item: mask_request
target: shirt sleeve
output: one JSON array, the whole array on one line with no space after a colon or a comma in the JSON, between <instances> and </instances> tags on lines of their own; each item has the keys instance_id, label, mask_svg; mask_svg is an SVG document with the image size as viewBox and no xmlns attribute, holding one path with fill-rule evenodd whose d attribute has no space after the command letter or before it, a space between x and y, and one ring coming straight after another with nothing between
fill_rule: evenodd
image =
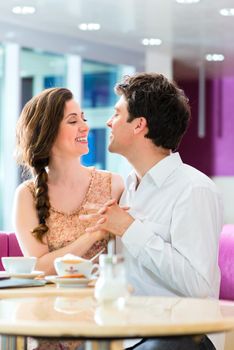
<instances>
[{"instance_id":1,"label":"shirt sleeve","mask_svg":"<svg viewBox=\"0 0 234 350\"><path fill-rule=\"evenodd\" d=\"M218 242L219 236L222 226L222 203L219 195L208 188L197 188L187 188L177 201L173 209L168 242L164 238L163 230L162 224L150 221L146 218L139 218L135 217L135 220L122 237L122 241L132 256L138 259L139 263L149 270L169 288L177 294L181 295L197 297L217 297L219 285L219 271L217 258L218 252Z\"/></svg>"}]
</instances>

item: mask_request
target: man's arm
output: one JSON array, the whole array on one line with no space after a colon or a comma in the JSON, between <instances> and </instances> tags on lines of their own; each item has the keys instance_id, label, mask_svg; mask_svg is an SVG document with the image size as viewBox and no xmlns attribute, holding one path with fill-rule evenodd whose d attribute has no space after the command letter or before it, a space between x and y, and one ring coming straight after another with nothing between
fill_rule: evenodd
<instances>
[{"instance_id":1,"label":"man's arm","mask_svg":"<svg viewBox=\"0 0 234 350\"><path fill-rule=\"evenodd\" d=\"M96 217L99 223L94 226L95 230L100 229L107 229L114 234L122 237L122 241L132 256L134 256L140 263L154 274L166 285L177 294L189 296L200 297L217 296L218 276L217 254L218 250L218 239L222 224L222 209L221 202L217 194L206 188L194 188L190 190L186 190L176 203L173 211L170 228L169 226L170 239L165 241L161 225L147 219L148 218L135 219L115 204L104 207Z\"/></svg>"}]
</instances>

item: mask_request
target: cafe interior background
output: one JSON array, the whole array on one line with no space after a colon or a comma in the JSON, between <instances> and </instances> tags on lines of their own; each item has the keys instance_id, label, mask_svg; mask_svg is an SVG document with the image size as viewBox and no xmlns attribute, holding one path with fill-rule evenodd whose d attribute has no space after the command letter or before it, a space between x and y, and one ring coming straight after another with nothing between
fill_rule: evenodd
<instances>
[{"instance_id":1,"label":"cafe interior background","mask_svg":"<svg viewBox=\"0 0 234 350\"><path fill-rule=\"evenodd\" d=\"M189 98L192 110L192 120L190 128L179 148L183 161L199 169L215 180L223 195L224 200L225 224L234 224L234 163L233 159L234 145L234 49L233 41L234 23L234 0L51 0L9 0L0 2L0 230L13 230L11 216L14 190L22 179L21 172L14 159L15 125L23 105L33 96L45 88L63 86L70 88L82 106L90 126L89 144L90 152L82 160L84 164L117 172L125 177L131 168L121 156L107 153L109 131L104 123L112 115L116 97L113 91L113 86L123 75L141 71L153 71L160 72L173 79L184 89Z\"/></svg>"}]
</instances>

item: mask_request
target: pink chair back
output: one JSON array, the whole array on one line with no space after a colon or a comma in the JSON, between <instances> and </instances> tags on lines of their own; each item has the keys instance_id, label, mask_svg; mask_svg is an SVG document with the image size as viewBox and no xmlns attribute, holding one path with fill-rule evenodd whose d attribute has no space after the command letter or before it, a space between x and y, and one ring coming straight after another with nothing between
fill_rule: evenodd
<instances>
[{"instance_id":1,"label":"pink chair back","mask_svg":"<svg viewBox=\"0 0 234 350\"><path fill-rule=\"evenodd\" d=\"M8 256L8 237L7 233L2 233L4 232L0 233L0 257ZM0 271L4 270L1 259L0 260Z\"/></svg>"},{"instance_id":2,"label":"pink chair back","mask_svg":"<svg viewBox=\"0 0 234 350\"><path fill-rule=\"evenodd\" d=\"M15 233L0 232L0 258L10 256L23 256L23 254L21 250L15 234ZM4 270L1 259L0 260L0 271Z\"/></svg>"},{"instance_id":3,"label":"pink chair back","mask_svg":"<svg viewBox=\"0 0 234 350\"><path fill-rule=\"evenodd\" d=\"M23 254L20 247L17 239L15 233L9 233L8 238L9 245L9 249L8 252L9 256L23 256Z\"/></svg>"},{"instance_id":4,"label":"pink chair back","mask_svg":"<svg viewBox=\"0 0 234 350\"><path fill-rule=\"evenodd\" d=\"M230 300L234 300L234 225L224 225L220 238L219 245L219 265L221 273L221 282L220 295L220 299Z\"/></svg>"}]
</instances>

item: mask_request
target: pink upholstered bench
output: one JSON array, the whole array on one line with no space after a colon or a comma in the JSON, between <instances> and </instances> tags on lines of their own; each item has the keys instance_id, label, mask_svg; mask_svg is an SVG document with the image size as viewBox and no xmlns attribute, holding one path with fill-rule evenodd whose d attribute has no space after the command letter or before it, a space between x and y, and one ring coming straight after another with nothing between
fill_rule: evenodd
<instances>
[{"instance_id":1,"label":"pink upholstered bench","mask_svg":"<svg viewBox=\"0 0 234 350\"><path fill-rule=\"evenodd\" d=\"M220 299L234 300L234 225L224 225L220 238L219 245L219 265L221 272L221 282L220 295Z\"/></svg>"},{"instance_id":2,"label":"pink upholstered bench","mask_svg":"<svg viewBox=\"0 0 234 350\"><path fill-rule=\"evenodd\" d=\"M5 256L21 256L23 255L16 237L15 233L0 232L0 258L4 257ZM1 259L0 260L0 271L4 270Z\"/></svg>"},{"instance_id":3,"label":"pink upholstered bench","mask_svg":"<svg viewBox=\"0 0 234 350\"><path fill-rule=\"evenodd\" d=\"M0 258L6 256L8 256L8 238L9 238L7 233L0 232ZM0 269L1 271L4 270L1 259L0 260Z\"/></svg>"}]
</instances>

